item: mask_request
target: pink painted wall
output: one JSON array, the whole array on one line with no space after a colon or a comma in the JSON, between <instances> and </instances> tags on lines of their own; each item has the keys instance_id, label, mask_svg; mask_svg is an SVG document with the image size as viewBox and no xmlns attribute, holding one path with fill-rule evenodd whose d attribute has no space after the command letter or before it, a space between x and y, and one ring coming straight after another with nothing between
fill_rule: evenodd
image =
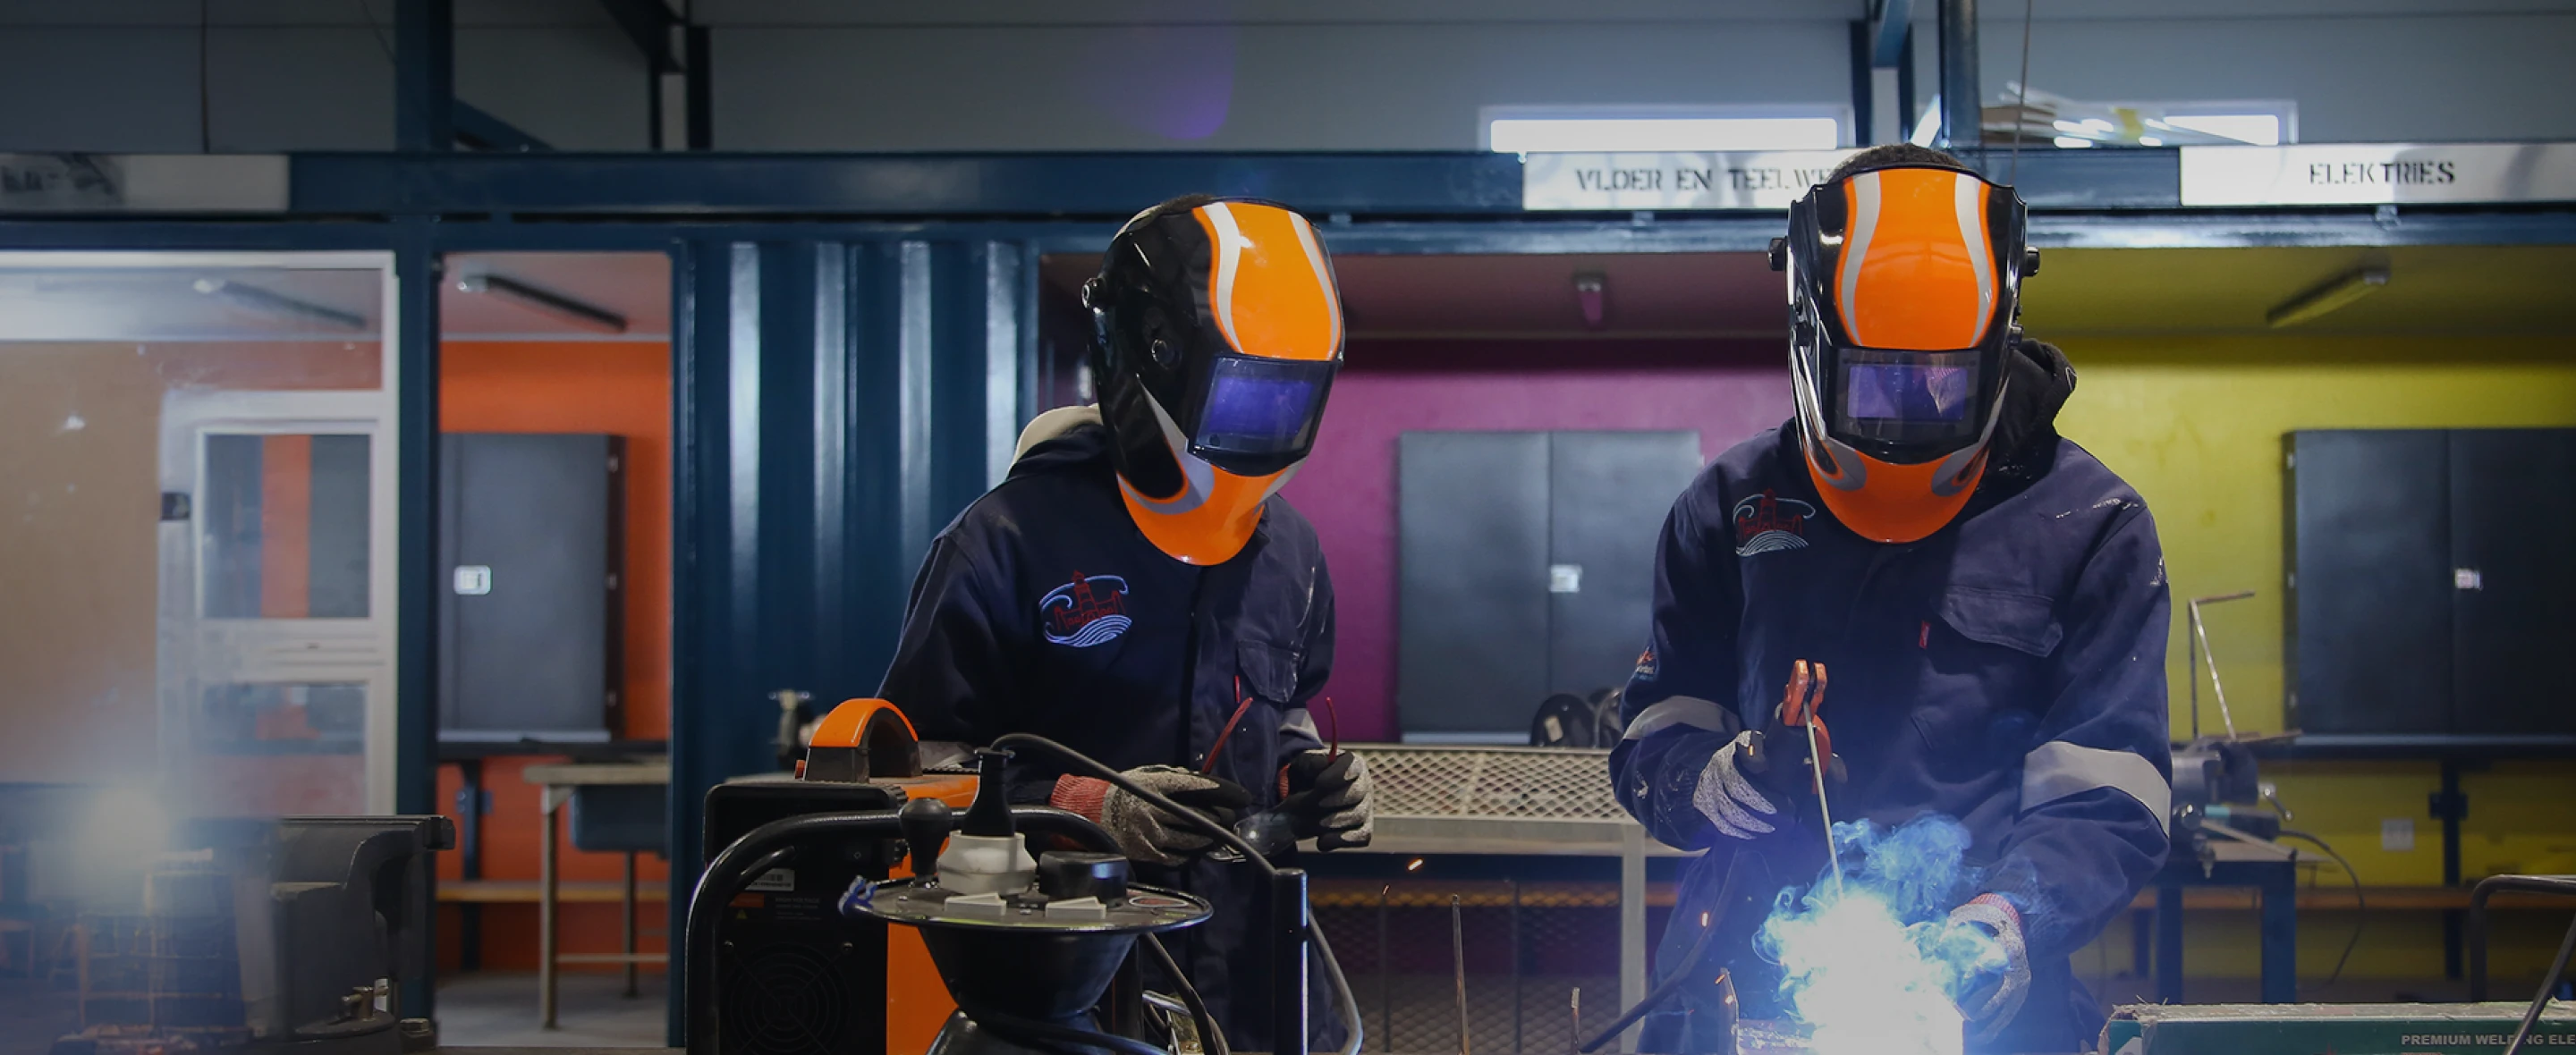
<instances>
[{"instance_id":1,"label":"pink painted wall","mask_svg":"<svg viewBox=\"0 0 2576 1055\"><path fill-rule=\"evenodd\" d=\"M1336 666L1328 687L1345 741L1390 740L1396 738L1397 588L1397 436L1412 430L1686 429L1699 431L1705 458L1788 418L1791 402L1783 347L1775 341L1600 341L1528 342L1419 341L1351 343L1310 459L1283 493L1317 527L1337 592Z\"/></svg>"}]
</instances>

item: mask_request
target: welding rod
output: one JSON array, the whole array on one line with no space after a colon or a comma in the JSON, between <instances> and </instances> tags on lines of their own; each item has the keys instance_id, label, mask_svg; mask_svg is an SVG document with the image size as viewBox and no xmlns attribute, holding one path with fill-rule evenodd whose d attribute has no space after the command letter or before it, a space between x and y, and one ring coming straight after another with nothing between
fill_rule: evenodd
<instances>
[{"instance_id":1,"label":"welding rod","mask_svg":"<svg viewBox=\"0 0 2576 1055\"><path fill-rule=\"evenodd\" d=\"M1810 763L1829 860L1838 898L1844 893L1843 870L1839 860L1839 853L1831 831L1831 816L1826 794L1826 768L1829 760L1820 755L1816 729L1817 715L1810 708L1804 729L1808 740Z\"/></svg>"},{"instance_id":2,"label":"welding rod","mask_svg":"<svg viewBox=\"0 0 2576 1055\"><path fill-rule=\"evenodd\" d=\"M1463 956L1463 928L1461 898L1454 893L1451 897L1451 914L1454 973L1458 1022L1459 1055L1471 1055L1468 1006Z\"/></svg>"},{"instance_id":3,"label":"welding rod","mask_svg":"<svg viewBox=\"0 0 2576 1055\"><path fill-rule=\"evenodd\" d=\"M1572 1024L1572 1039L1577 1051L1583 1038L1581 1005L1580 1001L1581 991L1577 985L1570 990L1570 1009Z\"/></svg>"}]
</instances>

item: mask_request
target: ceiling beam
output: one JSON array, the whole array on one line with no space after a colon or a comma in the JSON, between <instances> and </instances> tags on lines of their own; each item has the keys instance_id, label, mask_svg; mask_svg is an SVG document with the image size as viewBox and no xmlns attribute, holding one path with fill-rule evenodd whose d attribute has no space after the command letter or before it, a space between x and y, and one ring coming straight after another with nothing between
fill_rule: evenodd
<instances>
[{"instance_id":1,"label":"ceiling beam","mask_svg":"<svg viewBox=\"0 0 2576 1055\"><path fill-rule=\"evenodd\" d=\"M1910 38L1913 0L1877 0L1870 20L1871 64L1874 69L1893 69L1899 66Z\"/></svg>"},{"instance_id":2,"label":"ceiling beam","mask_svg":"<svg viewBox=\"0 0 2576 1055\"><path fill-rule=\"evenodd\" d=\"M535 152L553 150L550 144L460 99L450 101L450 117L456 144L470 150L493 152Z\"/></svg>"}]
</instances>

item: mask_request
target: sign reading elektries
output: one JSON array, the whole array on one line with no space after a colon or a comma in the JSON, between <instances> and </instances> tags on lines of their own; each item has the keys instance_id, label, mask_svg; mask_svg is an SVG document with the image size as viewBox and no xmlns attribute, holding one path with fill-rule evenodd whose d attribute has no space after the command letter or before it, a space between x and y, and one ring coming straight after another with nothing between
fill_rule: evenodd
<instances>
[{"instance_id":1,"label":"sign reading elektries","mask_svg":"<svg viewBox=\"0 0 2576 1055\"><path fill-rule=\"evenodd\" d=\"M1851 151L1799 151L1730 153L1704 152L1528 154L1523 161L1523 209L1536 211L1783 210L1829 174Z\"/></svg>"},{"instance_id":2,"label":"sign reading elektries","mask_svg":"<svg viewBox=\"0 0 2576 1055\"><path fill-rule=\"evenodd\" d=\"M2181 151L2181 199L2184 206L2276 206L2491 202L2576 201L2576 144L2462 144L2335 144L2276 147L2242 146L2184 147Z\"/></svg>"}]
</instances>

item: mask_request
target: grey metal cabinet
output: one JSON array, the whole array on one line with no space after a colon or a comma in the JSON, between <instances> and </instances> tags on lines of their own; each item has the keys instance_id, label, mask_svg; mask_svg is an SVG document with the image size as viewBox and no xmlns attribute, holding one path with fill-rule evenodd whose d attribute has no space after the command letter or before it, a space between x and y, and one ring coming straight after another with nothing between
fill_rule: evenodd
<instances>
[{"instance_id":1,"label":"grey metal cabinet","mask_svg":"<svg viewBox=\"0 0 2576 1055\"><path fill-rule=\"evenodd\" d=\"M1516 741L1524 739L1537 704L1552 692L1586 693L1623 684L1643 646L1650 616L1655 542L1671 504L1702 466L1697 432L1675 431L1441 432L1406 432L1399 437L1399 526L1398 713L1404 736L1420 740Z\"/></svg>"},{"instance_id":2,"label":"grey metal cabinet","mask_svg":"<svg viewBox=\"0 0 2576 1055\"><path fill-rule=\"evenodd\" d=\"M2308 734L2370 738L2522 738L2576 734L2576 548L2569 541L2576 508L2576 429L2463 429L2459 430L2316 430L2296 432L2289 437L2292 566L2289 630L2293 723Z\"/></svg>"},{"instance_id":3,"label":"grey metal cabinet","mask_svg":"<svg viewBox=\"0 0 2576 1055\"><path fill-rule=\"evenodd\" d=\"M615 435L448 433L441 436L441 512L437 697L442 741L602 741L621 726L623 506L623 440Z\"/></svg>"}]
</instances>

